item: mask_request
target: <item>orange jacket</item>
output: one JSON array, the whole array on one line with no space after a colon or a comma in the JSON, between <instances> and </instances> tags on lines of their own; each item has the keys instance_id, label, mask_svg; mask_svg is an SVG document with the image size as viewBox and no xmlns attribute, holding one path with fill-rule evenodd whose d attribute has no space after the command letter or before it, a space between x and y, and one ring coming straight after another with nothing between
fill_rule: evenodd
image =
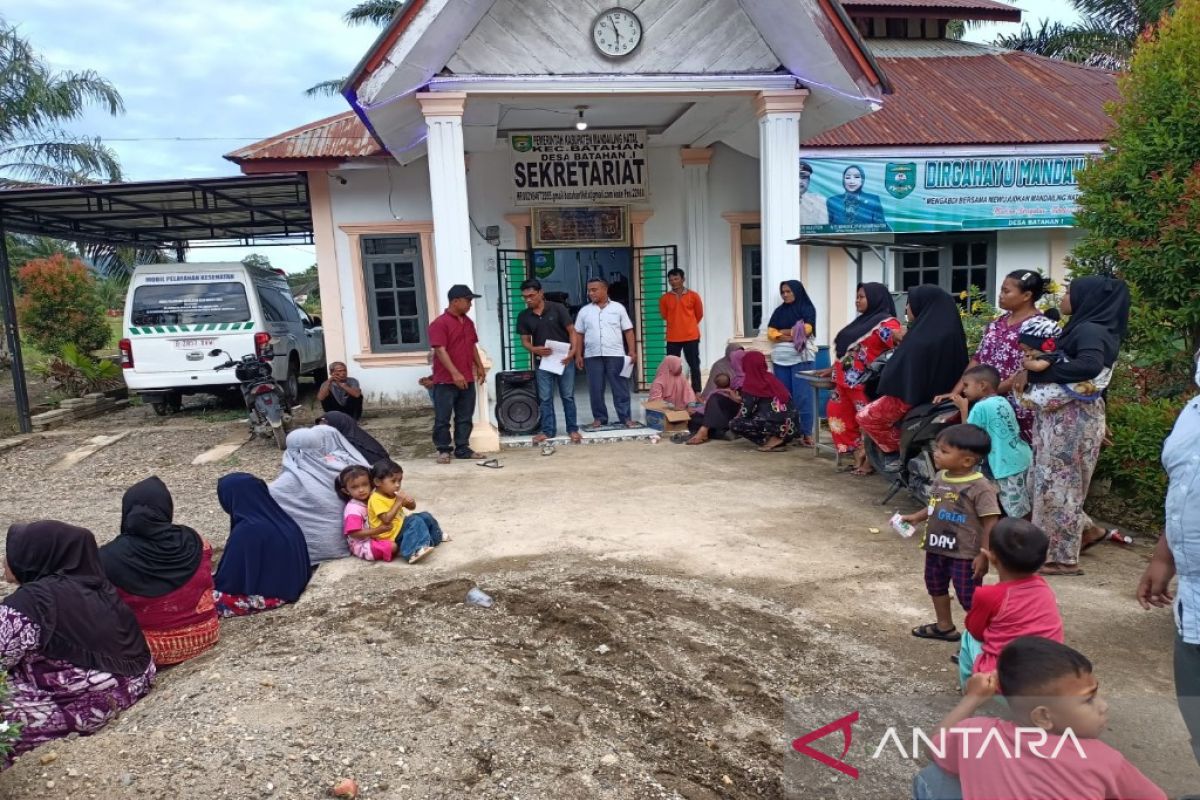
<instances>
[{"instance_id":1,"label":"orange jacket","mask_svg":"<svg viewBox=\"0 0 1200 800\"><path fill-rule=\"evenodd\" d=\"M685 342L700 339L699 323L703 317L703 303L699 294L691 290L686 290L682 297L669 290L659 300L660 313L666 324L666 338L668 342Z\"/></svg>"}]
</instances>

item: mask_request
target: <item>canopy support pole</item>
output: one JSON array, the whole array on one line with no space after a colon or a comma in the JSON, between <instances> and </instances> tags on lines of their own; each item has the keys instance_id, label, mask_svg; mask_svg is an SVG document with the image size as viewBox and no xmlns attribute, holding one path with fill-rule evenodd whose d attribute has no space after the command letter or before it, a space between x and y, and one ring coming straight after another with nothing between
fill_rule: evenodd
<instances>
[{"instance_id":1,"label":"canopy support pole","mask_svg":"<svg viewBox=\"0 0 1200 800\"><path fill-rule=\"evenodd\" d=\"M3 226L3 217L0 215L0 303L2 307L6 340L11 356L12 379L19 427L21 433L27 434L32 432L28 391L24 369L10 267Z\"/></svg>"}]
</instances>

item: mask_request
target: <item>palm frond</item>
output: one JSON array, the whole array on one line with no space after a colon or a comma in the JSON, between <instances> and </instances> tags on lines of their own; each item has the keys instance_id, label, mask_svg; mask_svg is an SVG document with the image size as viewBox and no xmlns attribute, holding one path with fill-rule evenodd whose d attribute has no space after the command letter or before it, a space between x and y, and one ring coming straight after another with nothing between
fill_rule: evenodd
<instances>
[{"instance_id":1,"label":"palm frond","mask_svg":"<svg viewBox=\"0 0 1200 800\"><path fill-rule=\"evenodd\" d=\"M362 25L366 24L383 27L389 23L404 4L404 0L363 0L349 10L342 19L349 25Z\"/></svg>"},{"instance_id":2,"label":"palm frond","mask_svg":"<svg viewBox=\"0 0 1200 800\"><path fill-rule=\"evenodd\" d=\"M63 138L57 141L39 141L0 148L0 174L6 174L15 178L44 183L119 181L122 175L119 161L115 153L98 139L74 138Z\"/></svg>"},{"instance_id":3,"label":"palm frond","mask_svg":"<svg viewBox=\"0 0 1200 800\"><path fill-rule=\"evenodd\" d=\"M345 82L346 78L341 78L323 81L308 88L304 93L306 97L314 98L325 97L334 97L340 95L340 90Z\"/></svg>"}]
</instances>

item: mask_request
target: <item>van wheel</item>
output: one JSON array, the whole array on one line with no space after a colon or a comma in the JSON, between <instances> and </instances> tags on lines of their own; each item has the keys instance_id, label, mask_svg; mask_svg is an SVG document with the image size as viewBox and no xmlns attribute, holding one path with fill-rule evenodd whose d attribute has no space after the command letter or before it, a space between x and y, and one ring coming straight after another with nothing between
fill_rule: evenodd
<instances>
[{"instance_id":1,"label":"van wheel","mask_svg":"<svg viewBox=\"0 0 1200 800\"><path fill-rule=\"evenodd\" d=\"M179 411L182 404L182 397L178 392L165 396L158 402L152 403L152 407L157 416L169 416Z\"/></svg>"},{"instance_id":2,"label":"van wheel","mask_svg":"<svg viewBox=\"0 0 1200 800\"><path fill-rule=\"evenodd\" d=\"M298 404L299 400L299 360L293 355L289 360L287 376L285 380L284 391L289 407Z\"/></svg>"}]
</instances>

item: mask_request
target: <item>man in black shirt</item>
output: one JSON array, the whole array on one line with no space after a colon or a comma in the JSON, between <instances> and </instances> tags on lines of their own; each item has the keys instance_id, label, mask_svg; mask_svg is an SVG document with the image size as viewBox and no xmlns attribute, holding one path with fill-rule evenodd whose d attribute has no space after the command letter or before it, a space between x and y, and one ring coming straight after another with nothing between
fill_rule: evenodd
<instances>
[{"instance_id":1,"label":"man in black shirt","mask_svg":"<svg viewBox=\"0 0 1200 800\"><path fill-rule=\"evenodd\" d=\"M562 343L569 348L561 358L561 374L540 368L535 369L539 396L541 431L532 439L537 445L557 435L554 401L555 383L562 401L567 430L572 442L580 443L582 439L577 422L575 398L574 329L570 313L562 304L546 300L540 282L536 279L528 279L521 284L522 296L528 307L518 315L517 328L523 346L534 356L535 367L539 366L541 359L550 356L553 351L546 345L547 341Z\"/></svg>"}]
</instances>

